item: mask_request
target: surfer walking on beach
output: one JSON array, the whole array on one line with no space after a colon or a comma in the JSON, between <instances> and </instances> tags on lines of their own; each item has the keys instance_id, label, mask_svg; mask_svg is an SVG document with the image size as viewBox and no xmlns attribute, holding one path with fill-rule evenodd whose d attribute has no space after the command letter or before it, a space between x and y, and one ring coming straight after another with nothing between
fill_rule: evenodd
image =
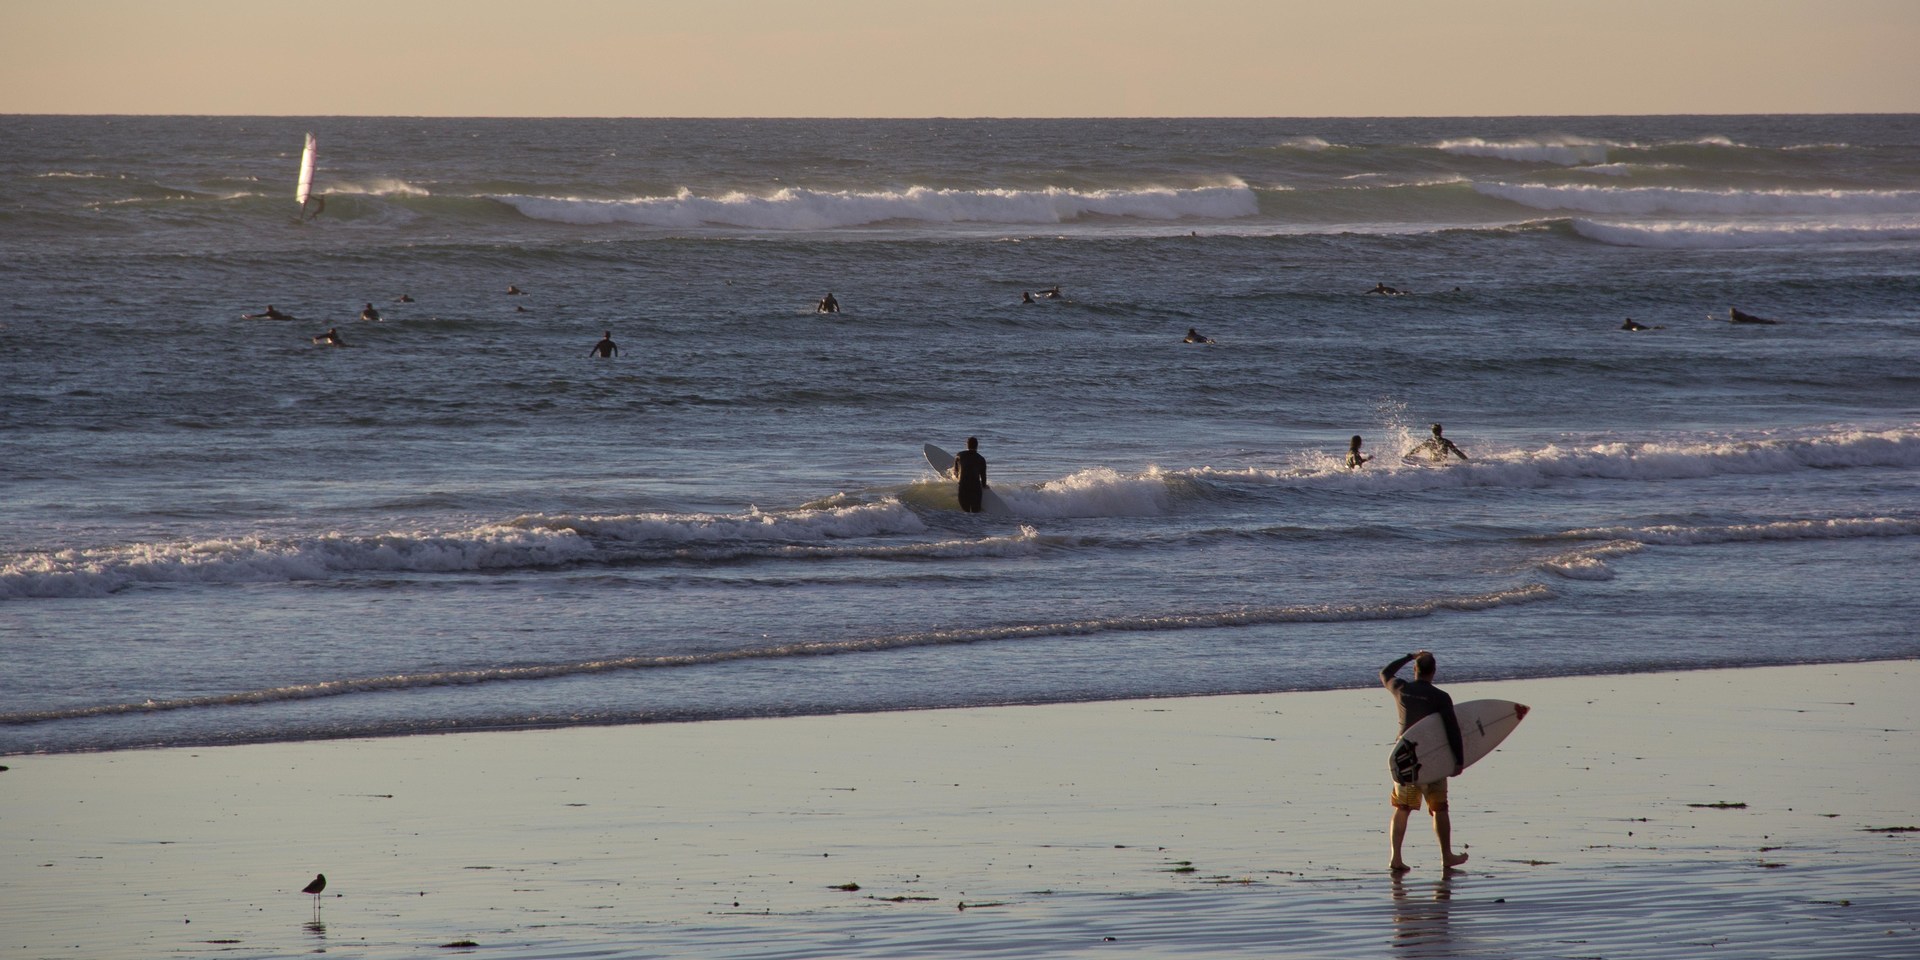
<instances>
[{"instance_id":1,"label":"surfer walking on beach","mask_svg":"<svg viewBox=\"0 0 1920 960\"><path fill-rule=\"evenodd\" d=\"M955 456L952 471L958 482L957 494L962 510L971 513L982 513L984 492L987 486L987 461L977 450L978 442L977 437L968 437L964 451Z\"/></svg>"},{"instance_id":2,"label":"surfer walking on beach","mask_svg":"<svg viewBox=\"0 0 1920 960\"><path fill-rule=\"evenodd\" d=\"M1381 669L1379 676L1383 685L1395 697L1402 734L1422 719L1436 713L1440 714L1454 761L1451 776L1458 776L1464 768L1464 752L1461 733L1450 696L1432 683L1436 670L1436 660L1430 652L1424 650L1402 656ZM1394 784L1391 796L1393 812L1390 822L1390 872L1397 874L1409 870L1402 857L1402 846L1411 813L1424 802L1431 816L1446 868L1451 869L1467 862L1468 854L1453 852L1446 777L1427 784ZM1409 681L1395 676L1409 662L1415 663L1415 680Z\"/></svg>"}]
</instances>

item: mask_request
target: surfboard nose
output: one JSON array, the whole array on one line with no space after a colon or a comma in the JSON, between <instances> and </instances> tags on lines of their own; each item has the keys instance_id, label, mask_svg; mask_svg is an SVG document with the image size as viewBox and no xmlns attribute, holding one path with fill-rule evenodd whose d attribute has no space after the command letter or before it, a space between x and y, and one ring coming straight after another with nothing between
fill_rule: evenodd
<instances>
[{"instance_id":1,"label":"surfboard nose","mask_svg":"<svg viewBox=\"0 0 1920 960\"><path fill-rule=\"evenodd\" d=\"M1522 704L1515 704L1515 713L1516 721L1524 719L1530 710L1529 706Z\"/></svg>"}]
</instances>

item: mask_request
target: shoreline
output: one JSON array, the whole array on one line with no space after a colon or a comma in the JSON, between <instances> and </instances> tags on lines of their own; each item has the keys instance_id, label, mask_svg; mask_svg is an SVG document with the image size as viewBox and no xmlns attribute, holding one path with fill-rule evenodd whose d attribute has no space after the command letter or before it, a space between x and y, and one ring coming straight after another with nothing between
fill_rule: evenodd
<instances>
[{"instance_id":1,"label":"shoreline","mask_svg":"<svg viewBox=\"0 0 1920 960\"><path fill-rule=\"evenodd\" d=\"M1378 688L562 728L8 757L0 797L0 897L10 916L0 947L17 956L274 956L332 948L364 956L417 956L422 949L470 942L491 955L748 956L1056 955L1091 950L1135 956L1376 956L1389 945L1432 956L1698 956L1884 956L1920 950L1920 839L1910 801L1920 779L1895 738L1920 726L1910 692L1920 660L1473 682L1438 681L1460 701L1491 695L1528 703L1534 711L1502 748L1453 784L1454 838L1473 857L1461 872L1443 876L1426 818L1415 816L1405 850L1414 871L1396 879L1385 872L1386 756L1394 725L1391 700ZM319 871L331 881L318 907L297 892Z\"/></svg>"}]
</instances>

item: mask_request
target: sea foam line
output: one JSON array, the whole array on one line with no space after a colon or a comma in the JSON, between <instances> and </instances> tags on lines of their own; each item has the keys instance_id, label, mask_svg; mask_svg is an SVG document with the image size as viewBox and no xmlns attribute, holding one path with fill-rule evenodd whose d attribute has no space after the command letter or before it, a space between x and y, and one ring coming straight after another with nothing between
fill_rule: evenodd
<instances>
[{"instance_id":1,"label":"sea foam line","mask_svg":"<svg viewBox=\"0 0 1920 960\"><path fill-rule=\"evenodd\" d=\"M1920 536L1920 519L1874 517L1793 520L1751 524L1621 526L1572 530L1563 535L1567 538L1588 539L1602 538L1652 545L1702 545L1747 542L1818 540Z\"/></svg>"},{"instance_id":2,"label":"sea foam line","mask_svg":"<svg viewBox=\"0 0 1920 960\"><path fill-rule=\"evenodd\" d=\"M1560 184L1476 182L1473 189L1482 194L1538 209L1607 214L1650 215L1656 214L1767 215L1855 215L1920 213L1920 190L1715 190L1675 187L1627 187L1585 184Z\"/></svg>"},{"instance_id":3,"label":"sea foam line","mask_svg":"<svg viewBox=\"0 0 1920 960\"><path fill-rule=\"evenodd\" d=\"M1147 187L1132 189L1080 190L1063 188L958 190L915 187L897 191L830 191L790 188L763 195L735 192L717 196L698 196L683 188L676 196L609 200L508 195L495 197L529 218L575 224L627 223L659 227L719 226L775 230L810 230L852 227L886 222L1056 224L1093 216L1164 220L1192 218L1233 219L1258 213L1257 195L1246 183L1235 179L1221 185L1192 188Z\"/></svg>"},{"instance_id":4,"label":"sea foam line","mask_svg":"<svg viewBox=\"0 0 1920 960\"><path fill-rule=\"evenodd\" d=\"M0 727L64 720L309 700L381 691L539 680L622 671L700 666L732 662L837 655L933 646L1094 635L1112 632L1175 631L1292 623L1326 623L1412 619L1449 611L1470 612L1547 600L1553 593L1543 585L1534 584L1484 594L1399 603L1278 606L1201 613L1099 618L1071 621L981 627L829 641L811 641L707 653L616 657L565 663L467 669L325 681L224 694L0 714Z\"/></svg>"}]
</instances>

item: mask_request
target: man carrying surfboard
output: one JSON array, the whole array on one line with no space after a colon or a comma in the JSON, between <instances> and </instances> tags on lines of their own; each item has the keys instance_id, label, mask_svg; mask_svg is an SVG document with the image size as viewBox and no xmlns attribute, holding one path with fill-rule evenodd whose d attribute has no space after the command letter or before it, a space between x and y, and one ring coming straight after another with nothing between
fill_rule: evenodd
<instances>
[{"instance_id":1,"label":"man carrying surfboard","mask_svg":"<svg viewBox=\"0 0 1920 960\"><path fill-rule=\"evenodd\" d=\"M1436 670L1436 661L1430 652L1422 650L1399 658L1381 669L1379 676L1383 685L1394 696L1399 713L1401 734L1425 717L1440 714L1454 762L1451 776L1462 773L1466 756L1451 697L1432 683ZM1447 792L1447 777L1429 783L1413 784L1394 783L1391 797L1393 812L1390 822L1390 872L1398 874L1409 869L1402 857L1402 846L1411 813L1424 802L1432 818L1446 868L1451 869L1467 862L1468 854L1452 852L1451 829ZM1410 662L1415 664L1415 678L1412 682L1396 677L1397 672Z\"/></svg>"},{"instance_id":2,"label":"man carrying surfboard","mask_svg":"<svg viewBox=\"0 0 1920 960\"><path fill-rule=\"evenodd\" d=\"M982 455L977 452L978 442L977 437L968 437L967 449L955 456L952 471L958 481L957 495L963 512L982 513L982 504L986 483L987 463Z\"/></svg>"}]
</instances>

